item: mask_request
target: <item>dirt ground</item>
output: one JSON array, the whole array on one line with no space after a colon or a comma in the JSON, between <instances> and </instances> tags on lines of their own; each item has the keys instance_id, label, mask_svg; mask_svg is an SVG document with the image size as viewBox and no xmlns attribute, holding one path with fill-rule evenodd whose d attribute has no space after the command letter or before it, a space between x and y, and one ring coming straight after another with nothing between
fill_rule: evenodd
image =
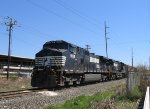
<instances>
[{"instance_id":1,"label":"dirt ground","mask_svg":"<svg viewBox=\"0 0 150 109\"><path fill-rule=\"evenodd\" d=\"M9 91L19 90L31 88L31 87L30 83L31 79L21 78L11 78L8 80L5 78L0 78L0 92Z\"/></svg>"},{"instance_id":2,"label":"dirt ground","mask_svg":"<svg viewBox=\"0 0 150 109\"><path fill-rule=\"evenodd\" d=\"M92 104L91 109L124 109L118 105L114 100L108 100L101 102Z\"/></svg>"}]
</instances>

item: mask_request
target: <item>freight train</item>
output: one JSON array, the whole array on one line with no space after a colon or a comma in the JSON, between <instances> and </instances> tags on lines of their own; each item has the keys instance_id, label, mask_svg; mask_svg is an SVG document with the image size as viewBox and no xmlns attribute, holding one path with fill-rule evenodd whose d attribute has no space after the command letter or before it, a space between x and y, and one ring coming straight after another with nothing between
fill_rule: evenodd
<instances>
[{"instance_id":1,"label":"freight train","mask_svg":"<svg viewBox=\"0 0 150 109\"><path fill-rule=\"evenodd\" d=\"M42 50L39 51L35 56L35 64L32 75L31 83L32 87L49 88L58 86L83 84L83 83L90 82L117 79L126 77L127 71L128 70L127 65L122 62L116 61L112 59L107 58L103 56L95 55L94 53L90 53L88 50L75 45L62 40L57 40L55 41L49 41L44 44Z\"/></svg>"}]
</instances>

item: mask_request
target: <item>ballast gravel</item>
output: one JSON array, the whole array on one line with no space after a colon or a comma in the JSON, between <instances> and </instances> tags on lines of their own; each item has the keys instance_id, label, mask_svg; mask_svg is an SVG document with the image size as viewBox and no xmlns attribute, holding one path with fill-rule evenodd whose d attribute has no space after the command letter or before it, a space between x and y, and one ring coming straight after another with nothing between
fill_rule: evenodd
<instances>
[{"instance_id":1,"label":"ballast gravel","mask_svg":"<svg viewBox=\"0 0 150 109\"><path fill-rule=\"evenodd\" d=\"M26 95L21 97L17 97L9 99L0 99L0 109L42 109L46 106L51 105L62 104L67 100L74 98L81 95L92 95L98 92L102 92L112 88L118 86L122 84L125 84L126 80L127 79L123 79L119 80L106 82L102 82L94 84L90 84L82 86L72 87L59 90L55 91L46 92L40 93L36 92L36 93L30 95Z\"/></svg>"}]
</instances>

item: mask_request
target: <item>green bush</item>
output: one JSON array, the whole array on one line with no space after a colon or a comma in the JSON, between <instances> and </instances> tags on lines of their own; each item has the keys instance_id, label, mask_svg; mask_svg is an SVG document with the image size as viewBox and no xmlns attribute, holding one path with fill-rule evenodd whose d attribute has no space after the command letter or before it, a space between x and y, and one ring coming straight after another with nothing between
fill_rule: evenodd
<instances>
[{"instance_id":1,"label":"green bush","mask_svg":"<svg viewBox=\"0 0 150 109\"><path fill-rule=\"evenodd\" d=\"M90 108L90 104L93 102L97 102L107 99L109 99L114 96L114 91L105 91L107 92L98 93L92 96L84 96L84 95L77 97L76 98L71 100L67 100L63 105L57 106L50 106L43 108L46 109L88 109Z\"/></svg>"}]
</instances>

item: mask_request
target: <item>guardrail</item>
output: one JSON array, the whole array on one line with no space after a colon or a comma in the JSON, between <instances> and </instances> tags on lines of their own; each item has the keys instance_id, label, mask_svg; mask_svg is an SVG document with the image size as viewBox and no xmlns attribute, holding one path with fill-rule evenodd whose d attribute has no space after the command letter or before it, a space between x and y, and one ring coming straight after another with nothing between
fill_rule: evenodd
<instances>
[{"instance_id":1,"label":"guardrail","mask_svg":"<svg viewBox=\"0 0 150 109\"><path fill-rule=\"evenodd\" d=\"M143 109L150 109L150 87L147 87L145 98L144 102L144 106Z\"/></svg>"}]
</instances>

